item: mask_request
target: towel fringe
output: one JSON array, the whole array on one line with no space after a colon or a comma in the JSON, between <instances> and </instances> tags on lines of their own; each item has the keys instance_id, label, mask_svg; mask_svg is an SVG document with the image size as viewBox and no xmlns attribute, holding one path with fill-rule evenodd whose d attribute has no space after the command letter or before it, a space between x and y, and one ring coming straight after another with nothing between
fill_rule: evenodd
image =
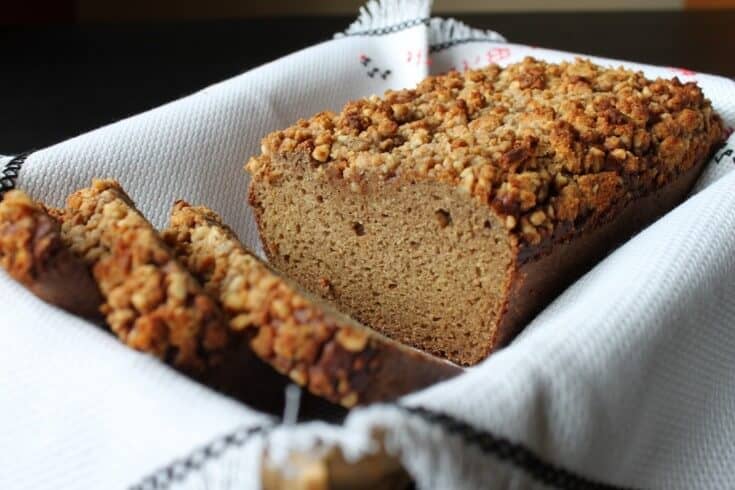
<instances>
[{"instance_id":1,"label":"towel fringe","mask_svg":"<svg viewBox=\"0 0 735 490\"><path fill-rule=\"evenodd\" d=\"M428 40L431 47L438 46L444 48L468 41L483 41L506 42L505 38L495 31L472 28L464 23L452 18L430 18L432 0L369 0L364 6L360 8L358 17L344 32L336 34L335 38L350 36L370 36L390 34L396 32L422 24L427 25L429 35Z\"/></svg>"},{"instance_id":2,"label":"towel fringe","mask_svg":"<svg viewBox=\"0 0 735 490\"><path fill-rule=\"evenodd\" d=\"M469 40L481 40L497 42L507 42L505 38L496 31L479 29L473 28L462 22L452 18L431 18L429 22L429 42L430 46L450 46L460 42L465 42Z\"/></svg>"},{"instance_id":3,"label":"towel fringe","mask_svg":"<svg viewBox=\"0 0 735 490\"><path fill-rule=\"evenodd\" d=\"M340 35L349 36L379 31L393 26L406 24L411 26L429 20L432 0L369 0L364 6L360 7L358 18Z\"/></svg>"}]
</instances>

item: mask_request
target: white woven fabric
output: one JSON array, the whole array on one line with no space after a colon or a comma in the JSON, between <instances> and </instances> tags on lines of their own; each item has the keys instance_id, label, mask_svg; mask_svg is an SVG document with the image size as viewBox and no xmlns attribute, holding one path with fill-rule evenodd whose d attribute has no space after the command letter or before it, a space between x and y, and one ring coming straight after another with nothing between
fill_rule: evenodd
<instances>
[{"instance_id":1,"label":"white woven fabric","mask_svg":"<svg viewBox=\"0 0 735 490\"><path fill-rule=\"evenodd\" d=\"M728 488L735 479L735 316L735 181L732 154L723 149L709 166L690 199L620 248L557 299L509 346L462 376L406 398L402 404L432 408L523 445L545 460L596 480L619 485L650 488ZM242 167L248 157L259 152L259 140L265 133L325 109L338 109L346 100L413 85L428 73L516 61L528 55L553 61L573 58L572 54L505 43L496 33L473 30L453 21L429 20L429 2L404 0L372 3L345 35L299 52L169 104L32 154L21 170L18 186L50 204L59 205L67 194L98 176L118 178L155 225L164 226L171 203L178 198L209 205L223 215L246 243L260 250L250 211L245 204L247 176ZM129 351L106 333L37 300L4 275L0 275L0 294L4 305L0 331L0 467L0 489L72 489L125 488L139 483L157 469L236 428L270 424L270 418L194 384L151 358ZM312 423L258 435L173 479L169 488L256 488L262 443L278 458L294 447L308 447L317 438L338 442L353 457L372 448L370 435L375 427L388 427L389 442L422 488L530 488L536 485L528 472L480 451L471 443L394 405L354 410L343 427ZM651 76L678 77L698 82L730 127L735 125L735 81L673 69L592 58L598 63L631 66Z\"/></svg>"}]
</instances>

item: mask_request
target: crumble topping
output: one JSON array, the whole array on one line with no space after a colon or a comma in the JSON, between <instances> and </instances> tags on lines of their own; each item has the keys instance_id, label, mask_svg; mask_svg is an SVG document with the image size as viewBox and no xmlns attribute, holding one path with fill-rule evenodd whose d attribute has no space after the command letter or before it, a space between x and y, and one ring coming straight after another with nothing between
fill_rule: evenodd
<instances>
[{"instance_id":1,"label":"crumble topping","mask_svg":"<svg viewBox=\"0 0 735 490\"><path fill-rule=\"evenodd\" d=\"M723 135L722 123L695 82L681 83L677 78L648 80L641 73L619 68L604 68L585 60L553 64L529 58L503 69L496 65L461 73L454 71L425 79L414 89L398 90L348 103L338 115L327 111L263 138L262 155L250 159L246 168L252 173L278 179L270 164L275 159L310 165L329 178L344 182L352 191L362 192L368 179L403 180L433 179L455 185L498 212L516 243L538 245L549 239L563 239L576 229L603 221L627 202L663 186L704 159Z\"/></svg>"}]
</instances>

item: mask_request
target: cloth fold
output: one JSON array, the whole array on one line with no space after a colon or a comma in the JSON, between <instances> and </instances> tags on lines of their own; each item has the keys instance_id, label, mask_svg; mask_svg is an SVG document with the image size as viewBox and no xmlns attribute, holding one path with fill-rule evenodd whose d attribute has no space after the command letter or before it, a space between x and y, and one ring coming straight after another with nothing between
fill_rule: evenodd
<instances>
[{"instance_id":1,"label":"cloth fold","mask_svg":"<svg viewBox=\"0 0 735 490\"><path fill-rule=\"evenodd\" d=\"M318 422L278 427L272 414L259 413L194 383L153 359L129 350L103 331L37 300L5 275L0 275L0 295L5 303L0 338L6 350L0 360L0 434L4 442L0 457L0 488L258 488L261 449L266 445L274 461L283 463L290 449L311 447L317 440L339 444L350 458L375 450L374 429L386 429L386 442L422 488L540 488L597 482L635 488L727 488L735 478L735 426L732 415L735 404L735 252L734 137L707 166L690 199L622 246L546 308L514 342L462 376L392 403L353 410L343 425ZM94 177L118 178L155 226L164 226L172 202L179 198L213 207L256 252L261 250L252 216L245 202L248 178L242 167L248 157L257 153L262 135L325 109L337 110L348 100L414 85L428 74L518 61L527 55L551 61L571 60L576 54L506 43L500 34L471 28L453 20L430 18L430 1L370 1L356 22L332 40L298 52L168 104L29 155L14 184L53 206ZM641 69L648 77L677 77L698 83L730 129L735 125L735 82L717 76L591 57L596 63Z\"/></svg>"}]
</instances>

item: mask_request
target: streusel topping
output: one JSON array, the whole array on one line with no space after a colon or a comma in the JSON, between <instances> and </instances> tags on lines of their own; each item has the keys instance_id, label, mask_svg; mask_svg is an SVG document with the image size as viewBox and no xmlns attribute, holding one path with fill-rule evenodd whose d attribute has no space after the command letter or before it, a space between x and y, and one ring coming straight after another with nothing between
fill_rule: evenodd
<instances>
[{"instance_id":1,"label":"streusel topping","mask_svg":"<svg viewBox=\"0 0 735 490\"><path fill-rule=\"evenodd\" d=\"M722 123L696 83L677 80L647 80L641 72L600 67L585 59L556 65L528 58L502 69L496 65L460 73L455 71L426 79L413 89L386 92L382 98L375 96L348 103L339 114L323 112L264 138L261 155L250 160L247 167L251 173L268 172L273 159L310 163L327 176L345 182L355 193L363 190L368 179L403 180L431 179L452 183L492 207L503 217L505 225L523 244L538 245L546 237L562 238L585 224L601 222L630 200L663 186L705 158L722 138Z\"/></svg>"}]
</instances>

